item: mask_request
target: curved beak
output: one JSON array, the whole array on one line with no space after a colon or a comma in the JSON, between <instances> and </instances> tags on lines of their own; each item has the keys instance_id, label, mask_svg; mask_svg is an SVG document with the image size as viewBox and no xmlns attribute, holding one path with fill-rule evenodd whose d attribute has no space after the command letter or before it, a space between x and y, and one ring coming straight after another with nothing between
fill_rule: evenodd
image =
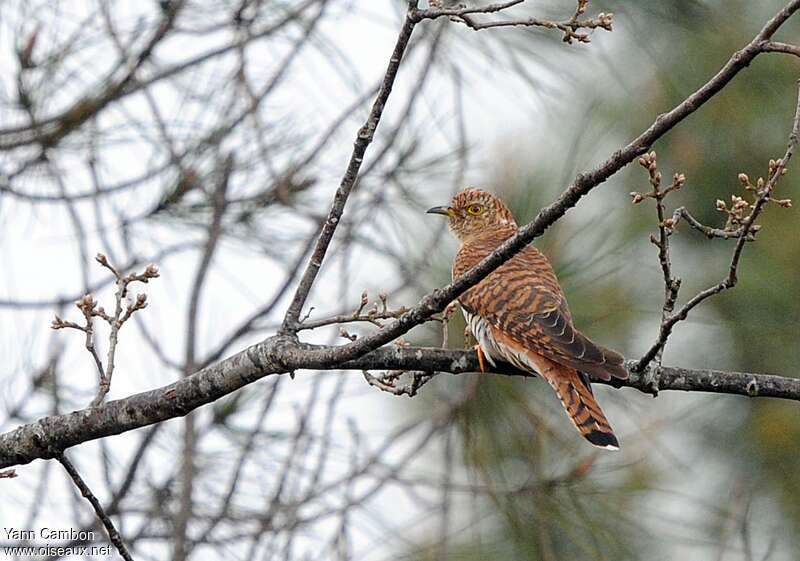
<instances>
[{"instance_id":1,"label":"curved beak","mask_svg":"<svg viewBox=\"0 0 800 561\"><path fill-rule=\"evenodd\" d=\"M425 212L428 214L438 214L450 217L454 211L450 207L442 206L438 206L430 208Z\"/></svg>"}]
</instances>

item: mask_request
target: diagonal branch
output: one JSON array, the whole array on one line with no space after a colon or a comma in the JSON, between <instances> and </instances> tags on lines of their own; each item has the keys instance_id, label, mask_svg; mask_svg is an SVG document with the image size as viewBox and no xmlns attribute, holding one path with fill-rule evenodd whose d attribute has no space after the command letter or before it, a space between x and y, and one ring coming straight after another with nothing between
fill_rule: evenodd
<instances>
[{"instance_id":1,"label":"diagonal branch","mask_svg":"<svg viewBox=\"0 0 800 561\"><path fill-rule=\"evenodd\" d=\"M358 131L348 166L337 190L331 207L309 261L286 313L281 330L285 333L294 333L297 329L301 311L307 299L344 211L345 205L356 181L367 149L373 139L394 84L404 54L407 48L414 29L419 20L414 17L418 4L418 0L409 0L407 13L392 54L381 86L365 123Z\"/></svg>"},{"instance_id":2,"label":"diagonal branch","mask_svg":"<svg viewBox=\"0 0 800 561\"><path fill-rule=\"evenodd\" d=\"M457 17L475 29L511 25L538 26L560 29L564 34L564 41L569 42L574 38L582 42L588 42L588 35L576 31L582 28L602 28L610 31L613 20L611 14L600 14L596 20L579 21L578 17L585 12L587 1L581 0L572 18L563 22L557 22L535 19L477 24L468 18L469 14L498 12L519 4L525 0L513 0L476 8L418 10L418 0L409 0L405 20L398 37L380 88L365 123L358 132L348 166L337 190L331 207L311 256L286 313L280 333L292 334L298 332L300 315L314 283L343 214L345 205L356 182L367 149L373 139L394 84L404 54L416 25L425 19L435 19L446 15Z\"/></svg>"},{"instance_id":3,"label":"diagonal branch","mask_svg":"<svg viewBox=\"0 0 800 561\"><path fill-rule=\"evenodd\" d=\"M117 550L121 557L127 561L134 561L113 523L105 511L97 498L85 482L75 467L65 454L61 453L56 458L62 465L81 493L81 495L87 499L93 508L98 518L104 526L108 534L111 541Z\"/></svg>"}]
</instances>

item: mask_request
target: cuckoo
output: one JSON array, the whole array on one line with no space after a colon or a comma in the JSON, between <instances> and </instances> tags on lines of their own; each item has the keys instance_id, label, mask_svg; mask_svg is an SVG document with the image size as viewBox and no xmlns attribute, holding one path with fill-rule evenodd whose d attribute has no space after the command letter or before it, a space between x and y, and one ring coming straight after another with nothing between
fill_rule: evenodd
<instances>
[{"instance_id":1,"label":"cuckoo","mask_svg":"<svg viewBox=\"0 0 800 561\"><path fill-rule=\"evenodd\" d=\"M486 359L494 366L496 359L508 362L520 369L539 375L551 385L577 430L594 446L618 450L618 440L593 394L590 383L591 378L605 380L628 377L623 356L595 343L575 329L566 299L551 265L546 257L532 245L528 245L474 286L462 294L458 299L467 323L477 342L476 349L482 370ZM449 205L431 208L426 212L448 216L450 231L462 242L453 264L453 279L465 273L517 232L518 227L509 209L500 199L485 191L477 189L466 189L456 194Z\"/></svg>"}]
</instances>

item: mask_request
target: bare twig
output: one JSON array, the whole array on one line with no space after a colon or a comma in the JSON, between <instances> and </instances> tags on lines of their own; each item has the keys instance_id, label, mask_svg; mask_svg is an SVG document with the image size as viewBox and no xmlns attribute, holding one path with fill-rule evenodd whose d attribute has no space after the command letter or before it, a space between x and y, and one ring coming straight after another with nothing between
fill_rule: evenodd
<instances>
[{"instance_id":1,"label":"bare twig","mask_svg":"<svg viewBox=\"0 0 800 561\"><path fill-rule=\"evenodd\" d=\"M387 372L379 376L373 376L368 370L361 371L368 384L381 390L388 393L399 396L405 395L409 397L413 397L417 395L420 389L435 376L435 372L429 372L415 371L410 373L411 380L409 384L405 385L398 385L399 379L402 375L408 373L404 370Z\"/></svg>"},{"instance_id":2,"label":"bare twig","mask_svg":"<svg viewBox=\"0 0 800 561\"><path fill-rule=\"evenodd\" d=\"M340 325L350 323L369 323L377 327L384 327L382 320L397 319L407 312L408 308L402 306L393 310L388 305L388 296L386 292L379 293L380 304L374 301L372 305L368 307L370 302L368 293L365 289L361 296L359 307L349 314L341 314L316 320L309 320L311 309L299 323L297 331L310 330L332 325ZM441 317L435 316L430 319L446 323L445 313Z\"/></svg>"},{"instance_id":3,"label":"bare twig","mask_svg":"<svg viewBox=\"0 0 800 561\"><path fill-rule=\"evenodd\" d=\"M666 188L661 188L662 174L658 171L656 151L652 151L639 158L639 164L648 171L652 190L647 193L632 193L634 203L638 203L645 198L653 198L656 204L658 231L658 238L651 236L650 241L657 246L659 253L659 261L661 266L665 288L664 304L662 310L662 319L666 317L673 311L680 287L681 279L673 277L669 249L669 236L674 226L673 220L667 218L665 209L664 200L668 195L680 189L685 183L686 179L684 175L676 173L670 186Z\"/></svg>"},{"instance_id":4,"label":"bare twig","mask_svg":"<svg viewBox=\"0 0 800 561\"><path fill-rule=\"evenodd\" d=\"M704 225L698 220L684 207L679 207L673 212L671 225L674 230L681 221L685 221L691 228L700 232L710 239L718 238L725 239L735 239L741 237L741 228L734 230L715 228ZM750 231L746 237L747 241L755 241L755 233L759 230L759 225L753 225L750 229Z\"/></svg>"},{"instance_id":5,"label":"bare twig","mask_svg":"<svg viewBox=\"0 0 800 561\"><path fill-rule=\"evenodd\" d=\"M82 478L73 464L64 453L60 453L55 457L62 465L76 486L80 491L82 496L87 499L93 508L97 517L101 522L105 528L112 543L114 545L121 557L127 561L132 561L133 559L113 523L94 494Z\"/></svg>"},{"instance_id":6,"label":"bare twig","mask_svg":"<svg viewBox=\"0 0 800 561\"><path fill-rule=\"evenodd\" d=\"M294 333L298 328L298 322L303 307L307 299L344 211L345 204L357 179L366 151L373 139L394 84L400 65L414 29L419 20L413 17L418 5L418 0L409 0L407 13L392 54L380 89L377 95L365 124L358 131L348 166L336 194L314 249L284 319L281 331L285 333Z\"/></svg>"},{"instance_id":7,"label":"bare twig","mask_svg":"<svg viewBox=\"0 0 800 561\"><path fill-rule=\"evenodd\" d=\"M95 259L99 264L110 271L116 279L115 308L113 315L108 315L103 307L98 307L98 303L89 293L76 302L76 306L84 316L84 326L65 320L56 315L51 325L54 330L69 328L81 331L85 334L85 347L92 357L99 373L98 391L90 406L95 406L102 402L109 391L115 367L115 358L118 341L119 331L128 319L136 312L147 307L147 294L139 293L133 302L126 303L129 285L135 282L148 283L150 279L159 277L158 268L152 264L148 265L142 273L133 273L123 275L111 265L104 254L98 253ZM94 343L94 320L97 316L110 326L108 354L105 366L103 365Z\"/></svg>"},{"instance_id":8,"label":"bare twig","mask_svg":"<svg viewBox=\"0 0 800 561\"><path fill-rule=\"evenodd\" d=\"M509 0L486 5L469 8L462 5L457 5L454 7L445 7L447 3L441 0L429 1L429 10L419 10L416 16L422 19L433 19L444 16L460 16L472 14L486 14L499 12L523 3L527 0Z\"/></svg>"},{"instance_id":9,"label":"bare twig","mask_svg":"<svg viewBox=\"0 0 800 561\"><path fill-rule=\"evenodd\" d=\"M773 52L789 54L800 57L800 46L779 42L770 41L763 45L763 52Z\"/></svg>"},{"instance_id":10,"label":"bare twig","mask_svg":"<svg viewBox=\"0 0 800 561\"><path fill-rule=\"evenodd\" d=\"M663 317L657 340L639 361L633 370L641 371L655 358L661 353L675 325L686 318L691 310L705 300L736 285L738 278L738 267L744 247L755 226L755 221L770 201L774 201L772 194L778 181L786 172L787 166L793 155L800 135L800 81L798 81L798 99L787 146L783 158L770 162L768 180L759 179L755 187L751 185L748 176L740 174L739 179L747 190L754 191L757 199L751 204L735 196L732 208L728 209L723 201L718 201L717 207L728 214L728 222L725 229L738 228L739 235L730 262L727 275L718 283L698 293L675 312ZM776 201L783 206L791 205L791 202Z\"/></svg>"},{"instance_id":11,"label":"bare twig","mask_svg":"<svg viewBox=\"0 0 800 561\"><path fill-rule=\"evenodd\" d=\"M664 200L668 195L680 189L685 183L686 179L683 174L675 174L671 185L666 188L661 188L662 175L657 166L657 156L655 150L639 158L639 164L648 171L650 183L652 188L650 192L641 193L637 192L632 192L633 203L637 204L647 198L655 199L658 230L658 237L651 235L650 240L658 249L659 260L662 271L664 286L664 302L662 308L662 321L672 313L677 299L682 279L673 276L670 255L669 236L674 226L672 219L667 218L665 209ZM655 356L657 364L656 371L661 362L661 352ZM653 385L655 391L657 392L657 385Z\"/></svg>"},{"instance_id":12,"label":"bare twig","mask_svg":"<svg viewBox=\"0 0 800 561\"><path fill-rule=\"evenodd\" d=\"M442 314L442 337L441 348L447 348L449 337L449 331L448 333L450 319L457 309L458 307L458 302L454 301L449 304L445 309Z\"/></svg>"},{"instance_id":13,"label":"bare twig","mask_svg":"<svg viewBox=\"0 0 800 561\"><path fill-rule=\"evenodd\" d=\"M230 153L218 167L218 177L212 193L212 214L205 246L196 270L190 294L187 321L187 337L183 371L182 375L187 378L197 368L196 361L197 326L202 290L207 278L209 269L220 240L223 229L222 223L226 207L228 203L227 198L231 175L234 169L234 156ZM183 430L183 450L180 467L180 487L179 506L174 521L173 560L182 561L188 557L190 544L187 533L188 525L193 513L193 495L195 475L195 454L197 439L194 416L190 413L185 418Z\"/></svg>"},{"instance_id":14,"label":"bare twig","mask_svg":"<svg viewBox=\"0 0 800 561\"><path fill-rule=\"evenodd\" d=\"M590 43L589 34L583 29L590 30L599 28L608 31L612 31L613 21L613 14L600 13L596 17L583 20L579 19L586 11L588 4L588 0L579 0L574 13L569 19L558 21L532 17L527 18L480 22L470 16L478 14L488 14L497 13L523 3L526 0L511 0L479 7L466 7L462 5L454 8L446 8L436 7L432 9L416 11L415 17L419 19L434 19L445 16L454 21L459 21L476 31L499 27L540 27L548 29L557 29L562 32L564 42L571 44L573 40L583 43Z\"/></svg>"}]
</instances>

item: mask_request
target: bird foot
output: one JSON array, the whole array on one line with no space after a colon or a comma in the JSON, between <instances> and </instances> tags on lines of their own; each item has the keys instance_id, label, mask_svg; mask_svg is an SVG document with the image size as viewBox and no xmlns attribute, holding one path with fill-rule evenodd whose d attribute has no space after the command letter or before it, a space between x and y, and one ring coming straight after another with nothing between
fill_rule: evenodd
<instances>
[{"instance_id":1,"label":"bird foot","mask_svg":"<svg viewBox=\"0 0 800 561\"><path fill-rule=\"evenodd\" d=\"M486 372L485 363L485 356L480 344L477 344L473 347L477 354L480 372L484 373Z\"/></svg>"}]
</instances>

